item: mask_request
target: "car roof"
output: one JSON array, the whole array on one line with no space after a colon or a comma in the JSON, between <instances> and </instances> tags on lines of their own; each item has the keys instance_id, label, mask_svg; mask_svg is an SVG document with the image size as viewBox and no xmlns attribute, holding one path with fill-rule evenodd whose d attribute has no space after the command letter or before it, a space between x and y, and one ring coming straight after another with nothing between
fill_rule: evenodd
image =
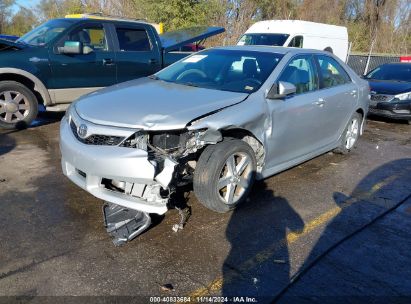
<instances>
[{"instance_id":1,"label":"car roof","mask_svg":"<svg viewBox=\"0 0 411 304\"><path fill-rule=\"evenodd\" d=\"M241 46L232 46L216 47L212 49L233 50L253 51L260 52L265 52L281 54L286 55L284 54L290 53L294 55L301 54L321 54L332 55L328 52L327 52L319 50L300 48L288 47L270 46L258 45L245 45Z\"/></svg>"},{"instance_id":2,"label":"car roof","mask_svg":"<svg viewBox=\"0 0 411 304\"><path fill-rule=\"evenodd\" d=\"M89 16L85 15L84 16L78 15L68 15L64 18L56 18L62 20L67 20L73 22L73 23L85 21L99 21L108 22L123 23L144 24L151 24L144 20L132 19L131 19L111 17Z\"/></svg>"},{"instance_id":3,"label":"car roof","mask_svg":"<svg viewBox=\"0 0 411 304\"><path fill-rule=\"evenodd\" d=\"M328 24L298 20L264 20L254 23L246 32L246 34L260 33L264 33L295 34L314 34L323 33L327 37L331 36L336 37L348 37L347 28L343 26L340 26Z\"/></svg>"}]
</instances>

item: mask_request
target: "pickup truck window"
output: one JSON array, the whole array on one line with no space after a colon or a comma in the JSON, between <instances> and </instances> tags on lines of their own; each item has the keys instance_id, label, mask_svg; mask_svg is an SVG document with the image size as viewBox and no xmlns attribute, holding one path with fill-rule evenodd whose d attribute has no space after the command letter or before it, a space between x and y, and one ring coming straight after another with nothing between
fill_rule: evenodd
<instances>
[{"instance_id":1,"label":"pickup truck window","mask_svg":"<svg viewBox=\"0 0 411 304\"><path fill-rule=\"evenodd\" d=\"M78 28L72 31L69 35L68 40L71 41L77 41L82 42L84 46L89 46L95 51L108 51L107 41L105 32L102 26L98 25L92 25L90 26L86 26Z\"/></svg>"},{"instance_id":2,"label":"pickup truck window","mask_svg":"<svg viewBox=\"0 0 411 304\"><path fill-rule=\"evenodd\" d=\"M147 33L144 29L119 28L116 29L119 42L120 51L151 51L151 45Z\"/></svg>"},{"instance_id":3,"label":"pickup truck window","mask_svg":"<svg viewBox=\"0 0 411 304\"><path fill-rule=\"evenodd\" d=\"M57 36L69 27L73 23L67 20L55 19L57 20L52 20L45 23L34 29L21 37L17 42L21 42L27 44L36 46L40 46L48 44L51 40Z\"/></svg>"}]
</instances>

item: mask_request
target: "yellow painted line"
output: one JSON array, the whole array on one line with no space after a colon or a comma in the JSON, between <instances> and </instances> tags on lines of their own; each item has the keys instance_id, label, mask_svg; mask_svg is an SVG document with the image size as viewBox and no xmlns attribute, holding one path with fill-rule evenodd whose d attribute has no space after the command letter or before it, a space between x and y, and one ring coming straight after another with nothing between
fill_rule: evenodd
<instances>
[{"instance_id":1,"label":"yellow painted line","mask_svg":"<svg viewBox=\"0 0 411 304\"><path fill-rule=\"evenodd\" d=\"M394 176L390 176L376 184L367 192L361 192L360 197L351 197L338 206L335 207L322 214L316 218L307 223L301 232L288 232L285 238L259 252L253 257L247 260L236 269L239 271L229 271L223 278L219 277L214 280L205 287L200 288L192 292L189 296L193 298L203 296L207 296L216 292L220 291L223 285L232 282L237 277L241 276L242 273L245 273L271 258L276 251L284 246L291 244L310 233L317 228L325 224L337 216L342 210L356 201L372 197L377 191L400 176L395 175Z\"/></svg>"},{"instance_id":2,"label":"yellow painted line","mask_svg":"<svg viewBox=\"0 0 411 304\"><path fill-rule=\"evenodd\" d=\"M258 252L255 256L245 261L238 269L240 273L246 272L254 268L258 265L266 261L272 257L273 253L279 249L287 244L291 244L295 242L300 238L307 235L316 228L322 225L330 220L340 213L341 209L340 207L336 207L322 214L318 217L306 224L303 230L299 233L295 232L291 232L287 234L286 238L266 248L262 251ZM223 282L223 278L219 277L210 283L207 287L201 288L197 290L190 294L191 297L205 296L213 292L218 291L222 288ZM229 272L224 278L224 283L228 283L232 281L237 277L241 275L236 272Z\"/></svg>"}]
</instances>

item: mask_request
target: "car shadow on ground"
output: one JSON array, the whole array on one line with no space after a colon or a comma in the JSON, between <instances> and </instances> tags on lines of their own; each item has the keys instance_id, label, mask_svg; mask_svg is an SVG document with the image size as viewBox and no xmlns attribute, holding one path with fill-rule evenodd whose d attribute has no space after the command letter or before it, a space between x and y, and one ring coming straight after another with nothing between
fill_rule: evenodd
<instances>
[{"instance_id":1,"label":"car shadow on ground","mask_svg":"<svg viewBox=\"0 0 411 304\"><path fill-rule=\"evenodd\" d=\"M270 303L274 300L286 303L298 301L315 302L321 303L334 301L337 294L341 300L347 296L371 296L382 295L393 298L398 295L391 286L401 282L403 288L411 282L405 270L401 273L401 268L392 261L387 263L391 250L394 255L396 249L388 245L386 251L376 255L375 240L371 240L370 244L362 243L333 259L333 266L317 271L314 262L325 252L342 240L403 200L411 194L411 158L389 162L372 171L360 182L349 196L337 192L333 194L335 205L331 207L336 213L308 254L293 246L293 255L306 255L304 262L297 272L289 272L293 268L290 262L290 233L294 235L303 231L305 226L301 218L284 197L278 197L260 181L252 193L264 193L262 202L252 208L245 207L234 210L226 231L226 235L231 244L231 250L223 265L222 295L230 297L235 296L248 296L257 297L260 303ZM308 273L315 272L301 283L296 290L288 289L290 282L296 280L296 275L308 269L313 266ZM383 274L396 272L400 278L390 283L391 274L387 276ZM351 270L342 269L338 274L336 268L344 268L344 263L348 263ZM360 273L353 273L359 269ZM281 294L282 298L275 298Z\"/></svg>"},{"instance_id":2,"label":"car shadow on ground","mask_svg":"<svg viewBox=\"0 0 411 304\"><path fill-rule=\"evenodd\" d=\"M38 115L36 119L30 124L29 128L33 128L50 124L61 121L65 114L65 112L49 112L42 110L40 110Z\"/></svg>"},{"instance_id":3,"label":"car shadow on ground","mask_svg":"<svg viewBox=\"0 0 411 304\"><path fill-rule=\"evenodd\" d=\"M231 244L231 250L224 263L223 270L223 278L222 295L230 297L237 296L267 296L277 293L283 284L289 281L289 275L290 269L288 248L286 240L288 232L300 233L304 228L304 223L302 219L289 203L286 198L277 196L267 186L265 182L257 182L254 187L248 203L246 201L244 208L239 208L234 211L227 227L226 234L227 239ZM258 203L252 203L258 198ZM247 207L252 204L253 208Z\"/></svg>"},{"instance_id":4,"label":"car shadow on ground","mask_svg":"<svg viewBox=\"0 0 411 304\"><path fill-rule=\"evenodd\" d=\"M335 218L329 223L299 271L302 274L297 282L287 291L279 302L286 303L297 299L306 303L332 303L344 299L348 302L396 303L399 296L408 296L411 284L410 271L403 267L403 259L409 259L409 254L404 256L404 252L409 252L409 236L404 228L409 223L405 222L395 224L391 223L383 229L374 226L382 220L382 215L390 216L391 211L408 199L411 193L411 158L405 158L389 162L373 170L360 182L349 196L336 191L333 196L335 203L341 210Z\"/></svg>"},{"instance_id":5,"label":"car shadow on ground","mask_svg":"<svg viewBox=\"0 0 411 304\"><path fill-rule=\"evenodd\" d=\"M15 139L9 136L10 133L17 132L14 130L10 131L0 131L0 156L4 155L4 154L8 153L14 149L16 145ZM1 175L0 177L1 179Z\"/></svg>"}]
</instances>

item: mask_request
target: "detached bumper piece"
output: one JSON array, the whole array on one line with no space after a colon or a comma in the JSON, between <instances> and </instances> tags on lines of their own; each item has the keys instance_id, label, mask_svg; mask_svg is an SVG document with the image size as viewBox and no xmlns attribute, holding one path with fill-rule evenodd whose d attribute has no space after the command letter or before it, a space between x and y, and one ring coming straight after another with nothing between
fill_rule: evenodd
<instances>
[{"instance_id":1,"label":"detached bumper piece","mask_svg":"<svg viewBox=\"0 0 411 304\"><path fill-rule=\"evenodd\" d=\"M113 238L113 242L115 246L121 246L135 238L139 235L143 233L151 224L151 218L149 214L144 212L139 211L126 208L115 204L110 203L106 203L103 207L104 224L107 231L109 235Z\"/></svg>"}]
</instances>

